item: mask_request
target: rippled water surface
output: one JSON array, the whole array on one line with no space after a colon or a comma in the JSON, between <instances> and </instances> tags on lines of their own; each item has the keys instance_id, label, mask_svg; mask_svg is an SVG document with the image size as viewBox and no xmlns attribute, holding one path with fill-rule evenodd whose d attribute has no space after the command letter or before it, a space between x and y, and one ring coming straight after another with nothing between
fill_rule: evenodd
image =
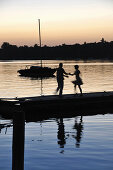
<instances>
[{"instance_id":1,"label":"rippled water surface","mask_svg":"<svg viewBox=\"0 0 113 170\"><path fill-rule=\"evenodd\" d=\"M19 61L17 62L0 62L0 78L1 82L0 89L0 96L3 97L32 96L36 96L41 94L41 80L27 78L25 77L20 77L16 70L18 70L22 68L25 68L26 65L34 65L40 61L22 61L24 62ZM44 61L44 66L48 66L52 68L57 68L59 63L59 62L63 62L64 64L64 68L67 73L73 73L74 71L74 66L75 64L79 64L79 68L81 72L81 76L83 80L84 83L82 87L83 87L83 92L87 92L106 91L112 91L113 87L113 63L92 63L85 63L81 61L82 62L70 61ZM50 78L48 79L43 79L42 84L43 95L54 94L55 90L57 86L57 83L55 78ZM73 76L69 76L69 78L65 78L64 94L69 93L74 93L74 90L73 85L71 82L76 78Z\"/></svg>"},{"instance_id":2,"label":"rippled water surface","mask_svg":"<svg viewBox=\"0 0 113 170\"><path fill-rule=\"evenodd\" d=\"M74 170L105 170L112 169L113 165L113 114L111 113L106 114L102 113L102 114L91 116L76 117L68 118L52 119L41 121L35 121L25 122L25 139L24 162L24 169L27 170L69 170L69 169ZM0 62L0 78L1 82L0 89L0 97L3 98L8 97L37 96L41 94L41 80L21 77L17 74L17 70L21 68L25 68L26 65L32 65L38 62L36 61L16 61L12 62ZM79 64L82 78L84 83L82 87L84 92L108 91L112 91L113 87L113 63L105 62L107 63L95 62L86 62L66 61L62 61L64 64L64 68L66 72L74 73L74 64ZM13 131L12 120L0 117L0 170L12 170L12 145ZM43 91L43 95L53 94L57 86L56 78L51 78L49 79L45 79L42 81ZM65 78L64 94L70 93L74 93L73 84L70 82L74 80L74 76L70 76L69 78ZM44 61L44 65L54 68L58 67L59 61Z\"/></svg>"}]
</instances>

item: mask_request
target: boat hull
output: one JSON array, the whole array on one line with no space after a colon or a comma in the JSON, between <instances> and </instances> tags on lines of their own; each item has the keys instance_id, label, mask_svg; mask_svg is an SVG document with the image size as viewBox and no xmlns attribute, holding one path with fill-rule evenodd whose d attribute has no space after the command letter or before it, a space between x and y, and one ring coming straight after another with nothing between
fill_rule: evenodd
<instances>
[{"instance_id":1,"label":"boat hull","mask_svg":"<svg viewBox=\"0 0 113 170\"><path fill-rule=\"evenodd\" d=\"M54 69L46 67L36 67L38 68L34 67L32 67L28 69L24 69L18 70L18 72L21 76L30 77L52 77L54 74L56 70L57 69Z\"/></svg>"}]
</instances>

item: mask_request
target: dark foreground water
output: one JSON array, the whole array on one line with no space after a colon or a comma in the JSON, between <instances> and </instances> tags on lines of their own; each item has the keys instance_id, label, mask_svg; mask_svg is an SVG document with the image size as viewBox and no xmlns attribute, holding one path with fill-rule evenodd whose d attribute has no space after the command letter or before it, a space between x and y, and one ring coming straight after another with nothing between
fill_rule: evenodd
<instances>
[{"instance_id":1,"label":"dark foreground water","mask_svg":"<svg viewBox=\"0 0 113 170\"><path fill-rule=\"evenodd\" d=\"M105 115L103 111L100 115L66 118L52 119L40 121L36 120L27 122L25 120L25 140L23 140L22 135L22 129L17 128L18 132L14 134L13 129L13 123L11 119L0 117L0 170L11 170L15 160L17 158L22 161L19 162L23 164L23 152L24 154L24 170L76 170L107 170L113 168L113 112ZM31 96L40 95L40 80L34 80L26 78L19 77L16 72L21 65L25 66L26 62L7 62L5 63L1 62L1 72L0 76L2 80L0 89L1 97ZM113 83L113 67L112 63L80 63L80 70L82 70L82 77L84 82L83 89L84 92L97 91L112 91ZM53 94L56 87L56 79L50 79L48 80L44 80L43 89L43 94ZM69 77L69 79L65 79L65 84L64 93L72 93L74 92L72 83L73 77ZM66 71L73 72L73 68L75 61L71 62L66 62L64 65ZM24 142L24 148L21 147L20 143L16 139L16 145L13 143L15 135L15 140L19 135L19 141ZM52 60L49 65L53 67L58 66L58 62L52 63ZM20 149L19 155L15 155L15 152L19 150Z\"/></svg>"},{"instance_id":2,"label":"dark foreground water","mask_svg":"<svg viewBox=\"0 0 113 170\"><path fill-rule=\"evenodd\" d=\"M105 170L112 169L113 165L113 114L108 114L106 115L87 116L81 117L69 118L48 120L41 122L32 122L26 123L25 128L25 144L24 167L25 170L54 170L61 170L65 169L67 170L71 169L84 170L101 170L99 169ZM6 132L6 128L2 129L0 135L0 169L7 170L11 170L12 166L12 131L13 127L9 127ZM20 146L15 146L18 147Z\"/></svg>"}]
</instances>

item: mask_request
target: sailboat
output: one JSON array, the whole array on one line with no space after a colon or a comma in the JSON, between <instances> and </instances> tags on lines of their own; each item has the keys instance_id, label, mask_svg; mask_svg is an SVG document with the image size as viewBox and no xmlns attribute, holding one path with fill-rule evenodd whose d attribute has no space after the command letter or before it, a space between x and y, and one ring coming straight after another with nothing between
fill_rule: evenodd
<instances>
[{"instance_id":1,"label":"sailboat","mask_svg":"<svg viewBox=\"0 0 113 170\"><path fill-rule=\"evenodd\" d=\"M41 66L35 66L33 65L29 67L27 65L25 69L21 69L17 71L21 76L32 77L43 77L41 78L46 77L51 77L55 75L53 74L57 71L55 70L57 69L48 67L43 67L42 63L42 59L40 65ZM41 40L40 25L40 19L38 19L39 27L39 37L40 51L40 59L41 57Z\"/></svg>"}]
</instances>

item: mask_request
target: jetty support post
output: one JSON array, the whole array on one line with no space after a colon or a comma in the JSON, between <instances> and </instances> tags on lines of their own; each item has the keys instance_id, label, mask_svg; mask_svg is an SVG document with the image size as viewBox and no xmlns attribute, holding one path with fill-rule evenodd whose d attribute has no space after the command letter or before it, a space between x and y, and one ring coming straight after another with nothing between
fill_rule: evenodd
<instances>
[{"instance_id":1,"label":"jetty support post","mask_svg":"<svg viewBox=\"0 0 113 170\"><path fill-rule=\"evenodd\" d=\"M13 135L12 150L12 170L24 170L24 147L25 131L25 112L24 112L20 110L21 111L15 111L15 113L13 115Z\"/></svg>"}]
</instances>

